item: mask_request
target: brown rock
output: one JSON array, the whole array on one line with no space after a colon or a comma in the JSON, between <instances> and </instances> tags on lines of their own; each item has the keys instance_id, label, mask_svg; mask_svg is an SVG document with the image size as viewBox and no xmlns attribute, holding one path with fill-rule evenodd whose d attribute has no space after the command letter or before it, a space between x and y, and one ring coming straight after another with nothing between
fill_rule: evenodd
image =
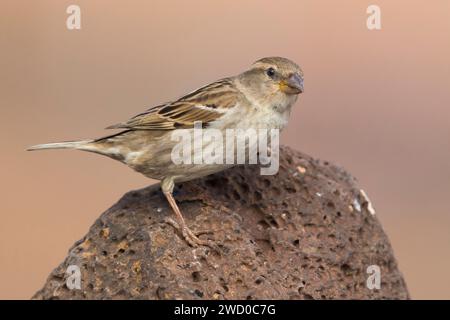
<instances>
[{"instance_id":1,"label":"brown rock","mask_svg":"<svg viewBox=\"0 0 450 320\"><path fill-rule=\"evenodd\" d=\"M258 166L241 166L198 180L180 184L175 197L193 232L213 231L201 236L213 239L219 248L217 252L206 247L193 248L188 246L173 227L164 222L165 218L173 215L158 185L127 193L117 204L101 215L83 239L74 244L64 262L51 273L44 287L34 295L34 299L275 299L409 299L407 288L397 265L389 242L365 195L357 187L354 180L343 168L317 160L283 146L281 151L280 170L276 176L260 176ZM66 270L72 264L81 269L81 290L68 289ZM366 287L369 265L378 265L381 269L381 288L371 290Z\"/></svg>"}]
</instances>

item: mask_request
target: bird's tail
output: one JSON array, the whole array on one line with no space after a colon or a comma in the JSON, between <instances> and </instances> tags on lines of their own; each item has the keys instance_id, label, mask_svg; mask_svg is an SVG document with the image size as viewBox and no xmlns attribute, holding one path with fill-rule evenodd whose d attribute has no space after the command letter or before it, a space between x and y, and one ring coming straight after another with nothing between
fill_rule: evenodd
<instances>
[{"instance_id":1,"label":"bird's tail","mask_svg":"<svg viewBox=\"0 0 450 320\"><path fill-rule=\"evenodd\" d=\"M41 150L48 149L78 149L83 150L90 151L90 148L88 146L89 143L93 142L93 140L82 140L80 141L74 141L60 142L54 143L40 144L32 146L28 148L27 147L27 151Z\"/></svg>"}]
</instances>

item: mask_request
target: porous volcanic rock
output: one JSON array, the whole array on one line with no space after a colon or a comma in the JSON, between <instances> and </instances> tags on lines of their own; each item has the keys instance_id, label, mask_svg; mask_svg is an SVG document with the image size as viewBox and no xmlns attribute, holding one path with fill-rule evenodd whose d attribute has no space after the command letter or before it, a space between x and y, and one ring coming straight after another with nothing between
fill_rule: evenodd
<instances>
[{"instance_id":1,"label":"porous volcanic rock","mask_svg":"<svg viewBox=\"0 0 450 320\"><path fill-rule=\"evenodd\" d=\"M217 251L207 247L190 248L173 227L165 222L165 218L173 214L158 185L127 193L120 201L101 215L83 238L74 244L65 260L49 276L43 288L34 295L32 299L409 299L408 291L393 254L392 249L369 200L356 184L355 179L340 167L315 159L283 146L281 150L279 174L272 176L261 176L259 166L240 166L197 180L178 184L175 196L190 228L197 233L206 232L199 237L212 239L217 244ZM81 289L69 289L66 283L69 265L79 266L81 273ZM369 289L366 284L369 276L367 269L372 264L381 269L381 288Z\"/></svg>"}]
</instances>

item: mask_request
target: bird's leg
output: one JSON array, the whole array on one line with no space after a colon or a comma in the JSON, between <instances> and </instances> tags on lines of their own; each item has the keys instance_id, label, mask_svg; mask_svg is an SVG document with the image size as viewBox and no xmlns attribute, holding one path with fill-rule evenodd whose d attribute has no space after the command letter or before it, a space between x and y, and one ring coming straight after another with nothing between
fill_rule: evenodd
<instances>
[{"instance_id":1,"label":"bird's leg","mask_svg":"<svg viewBox=\"0 0 450 320\"><path fill-rule=\"evenodd\" d=\"M166 178L161 181L161 187L163 192L175 214L178 221L178 223L170 219L166 221L175 228L180 230L184 238L191 246L196 247L199 245L203 245L210 246L209 241L199 239L189 228L186 224L182 214L174 199L173 194L174 183L172 178Z\"/></svg>"}]
</instances>

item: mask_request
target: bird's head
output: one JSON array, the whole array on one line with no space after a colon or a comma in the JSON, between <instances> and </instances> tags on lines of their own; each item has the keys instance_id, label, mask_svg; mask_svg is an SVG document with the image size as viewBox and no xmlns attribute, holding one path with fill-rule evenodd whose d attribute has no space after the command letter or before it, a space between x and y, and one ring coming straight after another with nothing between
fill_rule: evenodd
<instances>
[{"instance_id":1,"label":"bird's head","mask_svg":"<svg viewBox=\"0 0 450 320\"><path fill-rule=\"evenodd\" d=\"M303 73L300 67L295 63L288 59L280 57L267 57L259 60L253 63L250 68L239 76L240 82L247 88L249 93L255 98L260 101L269 99L277 102L275 103L291 105L296 99L298 95L304 91L303 77Z\"/></svg>"},{"instance_id":2,"label":"bird's head","mask_svg":"<svg viewBox=\"0 0 450 320\"><path fill-rule=\"evenodd\" d=\"M288 59L280 57L270 57L261 59L252 64L251 68L252 72L259 81L263 82L266 86L289 95L302 93L304 91L303 80L303 72L297 64Z\"/></svg>"}]
</instances>

